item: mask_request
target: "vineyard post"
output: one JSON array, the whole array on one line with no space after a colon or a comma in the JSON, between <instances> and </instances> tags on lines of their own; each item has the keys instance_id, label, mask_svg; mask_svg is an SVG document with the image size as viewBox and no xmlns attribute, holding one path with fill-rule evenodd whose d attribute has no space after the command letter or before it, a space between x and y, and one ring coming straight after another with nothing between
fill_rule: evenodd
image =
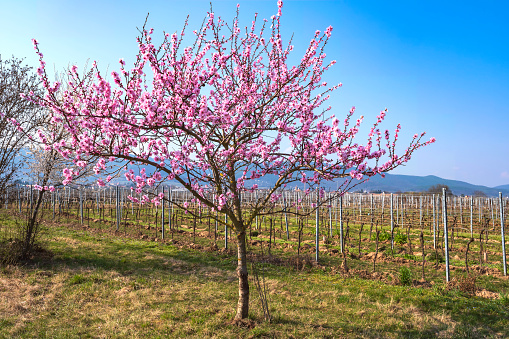
<instances>
[{"instance_id":1,"label":"vineyard post","mask_svg":"<svg viewBox=\"0 0 509 339\"><path fill-rule=\"evenodd\" d=\"M338 202L337 195L335 195L334 202L334 210L335 226L336 234L338 230ZM336 192L337 194L337 191Z\"/></svg>"},{"instance_id":2,"label":"vineyard post","mask_svg":"<svg viewBox=\"0 0 509 339\"><path fill-rule=\"evenodd\" d=\"M298 214L298 210L299 194L297 188L294 191L295 210L296 215ZM255 201L256 199L256 191L255 193Z\"/></svg>"},{"instance_id":3,"label":"vineyard post","mask_svg":"<svg viewBox=\"0 0 509 339\"><path fill-rule=\"evenodd\" d=\"M420 206L420 227L422 230L422 226L423 212L423 208L422 208L423 206L422 195L419 196Z\"/></svg>"},{"instance_id":4,"label":"vineyard post","mask_svg":"<svg viewBox=\"0 0 509 339\"><path fill-rule=\"evenodd\" d=\"M168 207L168 227L170 231L171 233L172 231L172 211L173 207L172 200L172 190L170 185L169 187L168 198L169 202Z\"/></svg>"},{"instance_id":5,"label":"vineyard post","mask_svg":"<svg viewBox=\"0 0 509 339\"><path fill-rule=\"evenodd\" d=\"M258 218L258 215L256 215L255 221L256 227L255 227L259 232L260 228L259 222ZM259 192L255 191L255 205L259 204L258 203L258 193ZM217 220L216 222L216 231L217 229Z\"/></svg>"},{"instance_id":6,"label":"vineyard post","mask_svg":"<svg viewBox=\"0 0 509 339\"><path fill-rule=\"evenodd\" d=\"M284 210L284 214L286 226L286 234L287 242L289 239L289 225L287 213L287 204L285 196L285 192L283 192L283 198Z\"/></svg>"},{"instance_id":7,"label":"vineyard post","mask_svg":"<svg viewBox=\"0 0 509 339\"><path fill-rule=\"evenodd\" d=\"M135 201L131 200L131 213L134 219L134 202ZM131 190L131 198L133 198L133 190Z\"/></svg>"},{"instance_id":8,"label":"vineyard post","mask_svg":"<svg viewBox=\"0 0 509 339\"><path fill-rule=\"evenodd\" d=\"M87 199L87 195L86 186L83 193L84 193L83 199L83 203L86 205ZM84 209L86 206L84 206L83 209L84 211Z\"/></svg>"},{"instance_id":9,"label":"vineyard post","mask_svg":"<svg viewBox=\"0 0 509 339\"><path fill-rule=\"evenodd\" d=\"M329 211L329 232L331 238L333 235L332 218L332 201L330 199L330 193L329 191L329 195L328 199L329 203L328 205Z\"/></svg>"},{"instance_id":10,"label":"vineyard post","mask_svg":"<svg viewBox=\"0 0 509 339\"><path fill-rule=\"evenodd\" d=\"M8 190L6 190L5 197L5 208L7 211L8 207Z\"/></svg>"},{"instance_id":11,"label":"vineyard post","mask_svg":"<svg viewBox=\"0 0 509 339\"><path fill-rule=\"evenodd\" d=\"M119 186L116 186L116 193L115 197L116 205L116 229L118 232L119 228L119 193ZM110 200L111 202L111 198L110 196Z\"/></svg>"},{"instance_id":12,"label":"vineyard post","mask_svg":"<svg viewBox=\"0 0 509 339\"><path fill-rule=\"evenodd\" d=\"M165 239L165 218L164 220L165 214L165 207L164 192L164 187L162 187L163 200L162 198L161 201L161 238L164 239Z\"/></svg>"},{"instance_id":13,"label":"vineyard post","mask_svg":"<svg viewBox=\"0 0 509 339\"><path fill-rule=\"evenodd\" d=\"M499 208L498 204L495 204L494 208L495 210L495 217L498 217L499 215Z\"/></svg>"},{"instance_id":14,"label":"vineyard post","mask_svg":"<svg viewBox=\"0 0 509 339\"><path fill-rule=\"evenodd\" d=\"M385 196L385 192L383 192L382 195L382 212L381 225L383 225L384 212Z\"/></svg>"},{"instance_id":15,"label":"vineyard post","mask_svg":"<svg viewBox=\"0 0 509 339\"><path fill-rule=\"evenodd\" d=\"M80 220L82 226L83 224L83 205L82 192L83 191L79 190L79 198L80 214Z\"/></svg>"},{"instance_id":16,"label":"vineyard post","mask_svg":"<svg viewBox=\"0 0 509 339\"><path fill-rule=\"evenodd\" d=\"M226 250L228 247L228 216L226 212L225 214L225 239L224 246Z\"/></svg>"},{"instance_id":17,"label":"vineyard post","mask_svg":"<svg viewBox=\"0 0 509 339\"><path fill-rule=\"evenodd\" d=\"M98 189L95 195L96 197L96 215L100 214L99 213L99 189Z\"/></svg>"},{"instance_id":18,"label":"vineyard post","mask_svg":"<svg viewBox=\"0 0 509 339\"><path fill-rule=\"evenodd\" d=\"M122 222L123 208L123 189L119 187L118 190L119 190L118 201L118 212L119 210L118 217L118 225L120 226ZM157 226L156 224L154 228L157 230ZM157 214L157 209L156 212Z\"/></svg>"},{"instance_id":19,"label":"vineyard post","mask_svg":"<svg viewBox=\"0 0 509 339\"><path fill-rule=\"evenodd\" d=\"M435 195L433 193L432 197L432 201L433 219L433 248L436 249L436 230L437 226L436 219L436 209L435 205L436 205Z\"/></svg>"},{"instance_id":20,"label":"vineyard post","mask_svg":"<svg viewBox=\"0 0 509 339\"><path fill-rule=\"evenodd\" d=\"M359 215L361 218L362 214L362 194L359 194Z\"/></svg>"},{"instance_id":21,"label":"vineyard post","mask_svg":"<svg viewBox=\"0 0 509 339\"><path fill-rule=\"evenodd\" d=\"M458 198L460 199L459 207L460 213L460 222L462 228L463 226L463 214L462 209L463 201L462 197Z\"/></svg>"},{"instance_id":22,"label":"vineyard post","mask_svg":"<svg viewBox=\"0 0 509 339\"><path fill-rule=\"evenodd\" d=\"M403 202L404 200L404 196L405 195L401 194L400 199L400 219L401 228L404 228L404 221L405 211ZM407 199L405 199L406 201L407 203Z\"/></svg>"},{"instance_id":23,"label":"vineyard post","mask_svg":"<svg viewBox=\"0 0 509 339\"><path fill-rule=\"evenodd\" d=\"M370 201L370 213L371 227L370 234L372 229L373 223L373 219L374 221L373 215L373 211L374 201L373 194L371 194Z\"/></svg>"},{"instance_id":24,"label":"vineyard post","mask_svg":"<svg viewBox=\"0 0 509 339\"><path fill-rule=\"evenodd\" d=\"M343 195L341 195L340 198L339 206L340 228L340 245L341 253L343 253L344 249L343 229Z\"/></svg>"},{"instance_id":25,"label":"vineyard post","mask_svg":"<svg viewBox=\"0 0 509 339\"><path fill-rule=\"evenodd\" d=\"M61 209L60 195L59 192L61 191L56 191L57 195L56 194L57 199L57 203L59 208L59 219L60 217L62 212Z\"/></svg>"},{"instance_id":26,"label":"vineyard post","mask_svg":"<svg viewBox=\"0 0 509 339\"><path fill-rule=\"evenodd\" d=\"M452 211L452 215L453 217L456 213L456 197L453 197L452 200L453 200Z\"/></svg>"},{"instance_id":27,"label":"vineyard post","mask_svg":"<svg viewBox=\"0 0 509 339\"><path fill-rule=\"evenodd\" d=\"M51 192L51 198L53 210L53 216L52 216L53 218L51 219L55 220L55 200L56 200L55 196L55 192Z\"/></svg>"},{"instance_id":28,"label":"vineyard post","mask_svg":"<svg viewBox=\"0 0 509 339\"><path fill-rule=\"evenodd\" d=\"M399 195L396 195L396 202L395 200L396 206L396 223L399 227L400 222L399 219Z\"/></svg>"},{"instance_id":29,"label":"vineyard post","mask_svg":"<svg viewBox=\"0 0 509 339\"><path fill-rule=\"evenodd\" d=\"M400 199L400 223L399 221L398 225L402 230L404 227L404 216L403 199L403 194L401 194Z\"/></svg>"},{"instance_id":30,"label":"vineyard post","mask_svg":"<svg viewBox=\"0 0 509 339\"><path fill-rule=\"evenodd\" d=\"M319 216L320 188L317 189L316 204L316 217L315 244L316 251L315 256L316 257L315 259L318 264L319 260Z\"/></svg>"},{"instance_id":31,"label":"vineyard post","mask_svg":"<svg viewBox=\"0 0 509 339\"><path fill-rule=\"evenodd\" d=\"M393 205L393 193L391 193L390 206L391 225L391 250L395 249L394 248L394 238L393 234L394 230L394 222Z\"/></svg>"},{"instance_id":32,"label":"vineyard post","mask_svg":"<svg viewBox=\"0 0 509 339\"><path fill-rule=\"evenodd\" d=\"M493 228L495 228L495 223L494 212L493 203L493 199L489 199L490 203L491 216Z\"/></svg>"},{"instance_id":33,"label":"vineyard post","mask_svg":"<svg viewBox=\"0 0 509 339\"><path fill-rule=\"evenodd\" d=\"M478 209L478 221L480 225L481 222L481 215L482 199L480 198L477 199Z\"/></svg>"},{"instance_id":34,"label":"vineyard post","mask_svg":"<svg viewBox=\"0 0 509 339\"><path fill-rule=\"evenodd\" d=\"M471 237L473 237L473 196L471 196L470 199L470 225Z\"/></svg>"},{"instance_id":35,"label":"vineyard post","mask_svg":"<svg viewBox=\"0 0 509 339\"><path fill-rule=\"evenodd\" d=\"M17 193L18 197L18 208L20 214L21 212L21 204L20 189L18 184L18 189Z\"/></svg>"},{"instance_id":36,"label":"vineyard post","mask_svg":"<svg viewBox=\"0 0 509 339\"><path fill-rule=\"evenodd\" d=\"M120 191L120 212L119 225L122 221L123 215L123 209L125 201L125 191L126 190L122 189Z\"/></svg>"},{"instance_id":37,"label":"vineyard post","mask_svg":"<svg viewBox=\"0 0 509 339\"><path fill-rule=\"evenodd\" d=\"M449 260L448 234L447 215L447 206L446 187L442 188L442 201L444 232L444 241L445 253L446 275L446 281L448 282L450 281Z\"/></svg>"},{"instance_id":38,"label":"vineyard post","mask_svg":"<svg viewBox=\"0 0 509 339\"><path fill-rule=\"evenodd\" d=\"M506 258L505 239L504 218L504 210L502 194L503 193L499 192L500 212L501 232L502 249L503 261L503 268L504 276L507 276L507 267Z\"/></svg>"}]
</instances>

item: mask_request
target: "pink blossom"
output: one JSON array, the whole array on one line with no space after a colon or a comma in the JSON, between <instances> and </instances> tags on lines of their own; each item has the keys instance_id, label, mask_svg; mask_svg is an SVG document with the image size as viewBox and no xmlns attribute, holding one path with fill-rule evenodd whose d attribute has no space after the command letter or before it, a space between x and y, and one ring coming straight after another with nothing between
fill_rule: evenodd
<instances>
[{"instance_id":1,"label":"pink blossom","mask_svg":"<svg viewBox=\"0 0 509 339\"><path fill-rule=\"evenodd\" d=\"M146 189L174 180L191 192L194 203L235 214L234 204L245 191L258 191L258 186L254 180L269 176L276 178L277 184L265 199L260 198L262 208L267 208L282 198L280 190L294 183L305 183L307 195L324 181L342 178L346 181L340 190L347 190L356 182L389 171L409 161L416 150L436 141L421 142L424 134L416 134L404 150L395 147L402 127L398 124L392 137L387 129L380 127L389 112L385 109L372 118L373 124L368 126L366 135L361 135L364 116L355 116L355 105L348 112L334 112L328 104L330 94L341 87L342 83L332 86L325 81L327 72L336 61L327 62L325 50L332 33L332 26L316 31L302 55L296 56L296 51L282 39L280 19L284 1L277 1L278 12L267 26L257 25L256 17L245 30L236 15L231 24L213 13L208 13L202 28L195 30L196 44L187 47L184 32L165 35L159 44L152 40L153 29L144 30L137 40L138 50L133 68L126 70L124 59L119 59L119 69L103 76L95 62L90 70L78 75L76 65L70 68L69 75L73 80L64 86L48 81L45 63L37 41L33 42L39 61L38 73L45 91L44 95L32 94L26 96L48 111L55 126L64 128L69 137L62 144L50 133L41 132L29 136L32 140L39 139L44 146L57 151L77 166L63 170L64 186L77 178L81 169L90 165L96 174L104 172L115 173L116 165L124 167L124 177L136 185L136 194L147 193L138 202L160 204L161 197ZM106 179L96 180L102 188L113 179L109 174ZM21 124L13 119L12 125L22 130ZM342 124L336 116L346 113ZM95 164L87 162L89 158L99 158ZM139 174L128 168L140 166Z\"/></svg>"}]
</instances>

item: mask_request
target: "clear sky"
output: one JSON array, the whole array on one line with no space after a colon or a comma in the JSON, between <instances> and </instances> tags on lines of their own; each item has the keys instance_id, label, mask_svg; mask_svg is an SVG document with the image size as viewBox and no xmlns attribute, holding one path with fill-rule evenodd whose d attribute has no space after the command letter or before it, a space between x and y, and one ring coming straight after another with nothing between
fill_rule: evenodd
<instances>
[{"instance_id":1,"label":"clear sky","mask_svg":"<svg viewBox=\"0 0 509 339\"><path fill-rule=\"evenodd\" d=\"M323 30L331 24L334 28L333 35L326 51L328 58L339 61L326 76L330 84L342 82L344 86L334 93L330 102L337 117L344 116L352 105L357 107L357 115L365 115L365 124L371 124L381 109L388 108L390 113L384 127L393 129L398 122L402 124L400 147L405 146L413 134L425 131L437 139L436 143L417 152L407 166L399 168L393 173L415 175L432 175L489 186L509 184L509 18L509 2L503 1L288 1L284 2L282 21L284 39L294 34L295 56L299 58L317 29ZM60 72L68 65L76 63L82 70L87 60L96 60L103 69L116 70L118 58L132 61L137 51L135 38L149 11L148 27L155 28L155 35L180 30L186 16L190 15L190 31L197 29L210 7L209 1L171 1L167 0L135 1L71 1L65 0L23 1L0 0L0 53L5 60L11 56L24 57L29 65L37 66L37 59L32 47L31 38L37 38L49 68ZM215 14L229 19L235 14L236 4L240 2L241 24L249 25L255 12L263 19L277 13L276 1L212 1Z\"/></svg>"}]
</instances>

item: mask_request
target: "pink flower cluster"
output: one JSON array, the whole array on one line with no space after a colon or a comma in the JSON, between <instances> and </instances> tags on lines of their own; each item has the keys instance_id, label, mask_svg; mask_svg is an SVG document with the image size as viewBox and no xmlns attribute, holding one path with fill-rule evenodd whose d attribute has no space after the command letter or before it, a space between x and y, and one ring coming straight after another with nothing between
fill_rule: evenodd
<instances>
[{"instance_id":1,"label":"pink flower cluster","mask_svg":"<svg viewBox=\"0 0 509 339\"><path fill-rule=\"evenodd\" d=\"M32 186L33 189L41 191L48 191L53 192L55 191L55 187L53 186L41 186L36 184Z\"/></svg>"}]
</instances>

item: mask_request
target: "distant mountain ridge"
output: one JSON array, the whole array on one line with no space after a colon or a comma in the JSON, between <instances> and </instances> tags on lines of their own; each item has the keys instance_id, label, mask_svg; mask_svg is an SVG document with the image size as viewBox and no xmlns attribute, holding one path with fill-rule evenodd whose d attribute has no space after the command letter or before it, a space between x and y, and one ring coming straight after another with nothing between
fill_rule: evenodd
<instances>
[{"instance_id":1,"label":"distant mountain ridge","mask_svg":"<svg viewBox=\"0 0 509 339\"><path fill-rule=\"evenodd\" d=\"M509 184L505 185L500 185L493 188L497 189L502 189L509 190Z\"/></svg>"},{"instance_id":2,"label":"distant mountain ridge","mask_svg":"<svg viewBox=\"0 0 509 339\"><path fill-rule=\"evenodd\" d=\"M362 190L368 192L380 191L396 193L397 192L421 192L426 191L432 186L439 184L447 185L454 195L473 195L475 191L480 191L491 197L498 196L500 191L505 197L509 196L509 185L501 185L494 187L489 187L480 185L476 185L461 181L456 180L444 179L434 175L420 176L393 174L386 173L385 179L378 175L369 179L370 180L354 187L352 191L357 191ZM274 175L267 175L256 180L250 181L250 184L257 184L261 188L267 188L272 187L276 182L278 178ZM334 181L323 181L321 186L326 189L335 190L339 184L343 183L343 179L338 179ZM113 184L128 185L133 184L128 182L122 177L112 180ZM296 187L303 188L305 185L299 182L290 184L286 188L291 189ZM180 186L177 181L173 180L167 183L176 186ZM150 167L147 172L152 172Z\"/></svg>"},{"instance_id":3,"label":"distant mountain ridge","mask_svg":"<svg viewBox=\"0 0 509 339\"><path fill-rule=\"evenodd\" d=\"M475 191L479 191L483 192L488 196L498 196L499 191L505 196L509 196L509 185L501 185L493 188L480 185L476 185L461 181L456 180L444 179L434 175L422 176L403 175L393 174L386 174L385 179L378 176L372 178L368 181L355 187L355 190L361 189L367 191L374 191L378 190L390 192L420 192L428 190L432 185L443 184L449 187L453 194L458 195L473 195Z\"/></svg>"},{"instance_id":4,"label":"distant mountain ridge","mask_svg":"<svg viewBox=\"0 0 509 339\"><path fill-rule=\"evenodd\" d=\"M392 174L386 173L384 178L378 175L369 179L368 181L354 187L352 191L357 191L362 190L368 192L378 191L395 193L398 192L421 192L426 191L432 186L439 184L443 184L448 186L454 195L473 195L475 191L480 191L491 197L498 196L500 191L505 197L509 196L509 185L503 185L495 187L489 187L480 185L476 185L461 181L456 180L444 179L434 175L420 176ZM276 181L276 176L266 176L257 180L259 187L271 187ZM338 179L334 181L324 181L321 186L327 189L334 190L337 188L337 183L342 183L344 179ZM304 187L301 183L288 184L288 188L299 187Z\"/></svg>"}]
</instances>

